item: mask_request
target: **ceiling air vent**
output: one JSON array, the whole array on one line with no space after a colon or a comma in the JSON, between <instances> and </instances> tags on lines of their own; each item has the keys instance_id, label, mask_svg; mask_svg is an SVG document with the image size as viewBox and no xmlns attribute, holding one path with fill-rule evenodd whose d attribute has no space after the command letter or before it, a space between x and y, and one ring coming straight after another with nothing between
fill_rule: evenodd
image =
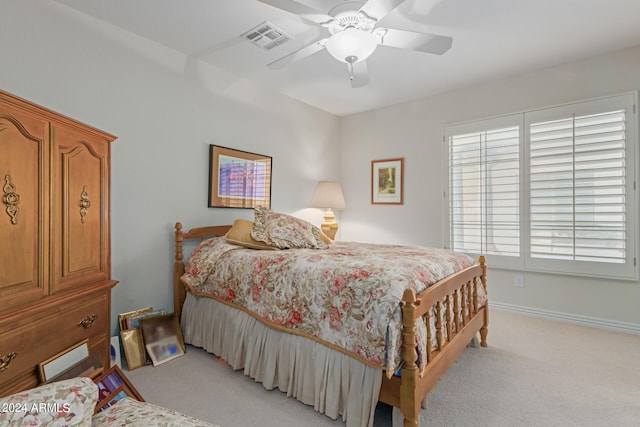
<instances>
[{"instance_id":1,"label":"ceiling air vent","mask_svg":"<svg viewBox=\"0 0 640 427\"><path fill-rule=\"evenodd\" d=\"M256 45L264 49L269 50L286 42L293 39L292 37L270 23L265 21L243 34L242 37L244 37Z\"/></svg>"}]
</instances>

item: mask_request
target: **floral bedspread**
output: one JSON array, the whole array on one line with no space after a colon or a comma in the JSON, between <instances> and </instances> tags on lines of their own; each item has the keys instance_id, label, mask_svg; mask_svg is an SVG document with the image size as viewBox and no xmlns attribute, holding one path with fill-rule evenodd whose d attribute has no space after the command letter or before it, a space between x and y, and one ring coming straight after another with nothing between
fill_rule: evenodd
<instances>
[{"instance_id":1,"label":"floral bedspread","mask_svg":"<svg viewBox=\"0 0 640 427\"><path fill-rule=\"evenodd\" d=\"M466 255L442 249L410 246L386 245L348 242L333 242L328 249L296 249L276 251L264 251L249 249L227 243L223 237L202 241L195 249L188 260L183 278L195 295L212 296L249 310L264 320L339 348L374 366L387 369L387 373L396 371L401 361L401 315L400 302L405 289L410 288L419 293L432 284L452 274L475 264L474 259ZM418 353L423 355L426 348L426 325L421 321L416 325Z\"/></svg>"},{"instance_id":2,"label":"floral bedspread","mask_svg":"<svg viewBox=\"0 0 640 427\"><path fill-rule=\"evenodd\" d=\"M136 426L153 427L220 427L219 425L208 423L194 418L164 407L157 406L147 402L140 402L127 397L118 401L108 408L94 415L90 427Z\"/></svg>"}]
</instances>

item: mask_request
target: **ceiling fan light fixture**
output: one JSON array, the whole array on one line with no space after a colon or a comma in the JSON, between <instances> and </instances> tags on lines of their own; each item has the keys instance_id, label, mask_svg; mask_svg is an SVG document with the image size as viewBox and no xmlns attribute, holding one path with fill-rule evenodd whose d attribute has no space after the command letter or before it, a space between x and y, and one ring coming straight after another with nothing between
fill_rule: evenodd
<instances>
[{"instance_id":1,"label":"ceiling fan light fixture","mask_svg":"<svg viewBox=\"0 0 640 427\"><path fill-rule=\"evenodd\" d=\"M375 50L378 44L378 38L373 34L369 32L357 29L352 27L344 30L335 34L328 39L325 47L334 58L342 62L351 63L359 62L369 57Z\"/></svg>"}]
</instances>

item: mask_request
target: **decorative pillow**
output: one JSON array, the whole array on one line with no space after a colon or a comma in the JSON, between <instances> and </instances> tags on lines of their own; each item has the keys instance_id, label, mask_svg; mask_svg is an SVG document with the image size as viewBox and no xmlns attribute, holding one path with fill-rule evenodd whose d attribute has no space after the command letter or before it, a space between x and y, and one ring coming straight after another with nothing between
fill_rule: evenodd
<instances>
[{"instance_id":1,"label":"decorative pillow","mask_svg":"<svg viewBox=\"0 0 640 427\"><path fill-rule=\"evenodd\" d=\"M98 387L91 379L83 377L78 377L44 385L0 399L0 426L36 426L69 427L73 426L84 427L91 426L91 420L98 397Z\"/></svg>"},{"instance_id":2,"label":"decorative pillow","mask_svg":"<svg viewBox=\"0 0 640 427\"><path fill-rule=\"evenodd\" d=\"M308 222L292 216L271 211L270 209L258 206L254 211L255 218L253 227L250 234L253 239L263 242L269 245L283 249L292 248L326 248L327 246L320 237L321 230Z\"/></svg>"},{"instance_id":3,"label":"decorative pillow","mask_svg":"<svg viewBox=\"0 0 640 427\"><path fill-rule=\"evenodd\" d=\"M272 246L260 241L254 240L251 236L251 230L254 224L250 221L242 219L236 219L232 227L225 236L226 241L233 244L253 249L264 250L278 250L279 248Z\"/></svg>"}]
</instances>

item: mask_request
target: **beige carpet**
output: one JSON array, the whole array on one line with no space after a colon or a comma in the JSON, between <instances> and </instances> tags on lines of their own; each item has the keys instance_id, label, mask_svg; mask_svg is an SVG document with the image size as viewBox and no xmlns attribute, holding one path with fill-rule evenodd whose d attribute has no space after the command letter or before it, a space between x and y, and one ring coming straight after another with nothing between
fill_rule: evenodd
<instances>
[{"instance_id":1,"label":"beige carpet","mask_svg":"<svg viewBox=\"0 0 640 427\"><path fill-rule=\"evenodd\" d=\"M428 409L421 411L420 427L521 426L608 426L625 427L640 426L640 337L517 315L493 310L490 315L489 348L467 348L429 396ZM259 426L295 427L302 426L345 426L341 420L332 420L276 390L269 392L249 378L215 361L213 357L200 349L188 347L186 355L157 367L147 366L125 373L146 400L226 427ZM391 426L391 408L378 404L374 426Z\"/></svg>"}]
</instances>

